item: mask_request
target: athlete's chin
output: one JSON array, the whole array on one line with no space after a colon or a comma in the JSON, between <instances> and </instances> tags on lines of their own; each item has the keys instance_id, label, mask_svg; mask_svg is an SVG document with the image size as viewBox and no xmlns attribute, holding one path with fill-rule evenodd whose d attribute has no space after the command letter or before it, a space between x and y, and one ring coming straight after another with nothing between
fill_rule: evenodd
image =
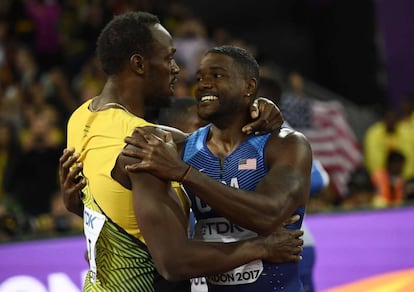
<instances>
[{"instance_id":1,"label":"athlete's chin","mask_svg":"<svg viewBox=\"0 0 414 292\"><path fill-rule=\"evenodd\" d=\"M213 113L210 113L210 112L199 109L198 112L198 114L199 118L205 121L210 121L212 116L213 116Z\"/></svg>"}]
</instances>

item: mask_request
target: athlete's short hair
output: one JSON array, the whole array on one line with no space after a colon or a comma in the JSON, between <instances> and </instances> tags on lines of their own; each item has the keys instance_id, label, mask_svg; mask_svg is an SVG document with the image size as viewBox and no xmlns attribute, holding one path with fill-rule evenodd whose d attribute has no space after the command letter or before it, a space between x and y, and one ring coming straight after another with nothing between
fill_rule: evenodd
<instances>
[{"instance_id":1,"label":"athlete's short hair","mask_svg":"<svg viewBox=\"0 0 414 292\"><path fill-rule=\"evenodd\" d=\"M144 12L129 12L116 16L103 28L97 41L97 55L102 67L102 70L108 75L114 75L118 74L129 60L130 57L135 53L145 56L150 55L154 39L150 27L161 22L158 17L150 13Z\"/></svg>"},{"instance_id":2,"label":"athlete's short hair","mask_svg":"<svg viewBox=\"0 0 414 292\"><path fill-rule=\"evenodd\" d=\"M243 75L247 78L256 78L257 81L259 81L259 66L256 60L251 53L244 49L240 47L228 45L224 45L222 46L210 48L205 54L213 53L226 55L230 57L237 63L241 70Z\"/></svg>"}]
</instances>

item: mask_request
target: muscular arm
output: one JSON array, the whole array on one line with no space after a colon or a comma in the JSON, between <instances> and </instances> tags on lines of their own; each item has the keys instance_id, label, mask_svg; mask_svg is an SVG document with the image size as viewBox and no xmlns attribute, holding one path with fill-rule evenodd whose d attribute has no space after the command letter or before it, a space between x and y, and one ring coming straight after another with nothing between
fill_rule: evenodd
<instances>
[{"instance_id":1,"label":"muscular arm","mask_svg":"<svg viewBox=\"0 0 414 292\"><path fill-rule=\"evenodd\" d=\"M269 170L267 174L259 183L255 191L246 191L229 187L212 179L208 176L197 171L191 171L183 183L200 198L225 217L237 224L263 235L269 234L293 213L297 208L306 204L309 192L312 157L310 146L305 137L301 134L288 129L283 129L279 133L275 133L268 142L265 152L265 158ZM128 168L132 171L145 169L152 172L159 177L180 180L188 165L181 161L168 144L158 140L153 140L149 144L143 143L133 143L140 147L146 148L145 152L124 152L128 155L141 155L142 162ZM130 138L128 142L134 142Z\"/></svg>"},{"instance_id":2,"label":"muscular arm","mask_svg":"<svg viewBox=\"0 0 414 292\"><path fill-rule=\"evenodd\" d=\"M290 217L297 208L306 204L308 198L310 182L310 174L312 157L310 147L306 140L300 133L283 130L276 135L270 138L265 151L265 158L269 170L265 177L261 180L254 191L246 191L229 187L213 180L198 171L191 172L185 181L185 186L195 193L220 214L237 224L261 234L270 234L274 228Z\"/></svg>"},{"instance_id":3,"label":"muscular arm","mask_svg":"<svg viewBox=\"0 0 414 292\"><path fill-rule=\"evenodd\" d=\"M290 240L294 242L293 246L298 246L302 243L291 232L287 237L285 231L281 231L282 233L270 238L259 238L233 243L208 243L196 241L192 241L187 238L187 218L176 199L176 194L172 192L170 183L145 172L125 173L124 165L134 163L133 159L125 156L120 156L117 163L119 176L123 172L130 178L133 194L133 202L137 220L158 271L167 279L172 280L185 279L202 275L207 275L226 271L256 259L272 257L274 261L278 257L270 254L277 249L269 248L269 240L277 241L284 237L286 242L277 244L280 250L285 245L291 245ZM297 257L293 257L282 261L298 261Z\"/></svg>"}]
</instances>

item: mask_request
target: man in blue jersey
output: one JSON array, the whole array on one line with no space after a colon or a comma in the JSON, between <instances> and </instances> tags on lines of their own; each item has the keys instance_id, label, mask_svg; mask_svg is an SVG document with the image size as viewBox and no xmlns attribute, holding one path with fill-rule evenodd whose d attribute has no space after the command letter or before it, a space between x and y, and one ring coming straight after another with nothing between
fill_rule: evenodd
<instances>
[{"instance_id":1,"label":"man in blue jersey","mask_svg":"<svg viewBox=\"0 0 414 292\"><path fill-rule=\"evenodd\" d=\"M197 75L196 93L199 116L210 124L194 132L186 141L181 149L182 159L177 155L174 144L167 134L166 141L138 130L125 141L139 147L136 150L124 149L123 154L141 160L125 168L130 172L147 171L163 179L181 181L192 200L192 208L197 219L197 225L195 229L195 239L208 242L233 242L261 235L271 234L274 228L293 214L300 214L301 220L289 228L300 229L309 194L312 157L310 146L305 137L299 132L283 127L278 131L259 136L242 133L239 128L250 118L246 114L249 105L257 92L259 80L259 68L257 62L246 50L231 46L224 46L211 49L202 58ZM258 260L221 274L207 276L209 291L304 291L299 275L298 263L275 264L262 260Z\"/></svg>"},{"instance_id":2,"label":"man in blue jersey","mask_svg":"<svg viewBox=\"0 0 414 292\"><path fill-rule=\"evenodd\" d=\"M197 101L191 97L185 97L174 99L169 108L161 109L158 119L158 122L163 125L167 125L181 130L188 133L196 131L201 126L207 124L199 118L197 112ZM299 274L305 290L305 292L314 292L313 278L315 262L315 245L312 233L306 225L306 214L302 226L304 233L303 238L304 242L302 255L303 259L299 263ZM310 192L310 198L319 194L329 183L329 177L326 171L318 160L314 159L312 164ZM265 76L261 76L260 81L260 85L258 93L259 96L266 96L278 106L280 105L281 87L275 79ZM207 284L205 278L203 277L191 280L192 287L191 292L202 292L207 291ZM195 219L192 212L190 215L190 233L192 239L194 231Z\"/></svg>"}]
</instances>

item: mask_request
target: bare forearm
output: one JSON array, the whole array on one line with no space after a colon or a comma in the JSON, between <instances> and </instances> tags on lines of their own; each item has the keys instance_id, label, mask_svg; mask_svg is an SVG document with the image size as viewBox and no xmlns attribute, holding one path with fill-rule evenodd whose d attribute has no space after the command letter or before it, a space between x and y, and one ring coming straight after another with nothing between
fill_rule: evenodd
<instances>
[{"instance_id":1,"label":"bare forearm","mask_svg":"<svg viewBox=\"0 0 414 292\"><path fill-rule=\"evenodd\" d=\"M262 235L267 235L274 231L275 227L279 225L292 215L298 205L298 201L295 201L295 196L289 195L289 190L281 187L277 190L277 195L268 195L257 192L252 192L230 187L216 181L204 174L193 170L184 182L186 188L190 190L219 213L231 221L243 227Z\"/></svg>"},{"instance_id":2,"label":"bare forearm","mask_svg":"<svg viewBox=\"0 0 414 292\"><path fill-rule=\"evenodd\" d=\"M138 222L140 222L140 229L159 273L169 280L176 280L223 272L257 259L267 257L273 250L273 244L269 248L268 238L259 237L245 241L224 244L189 240L187 234L187 218L176 200L176 193L171 188L170 184L146 173L130 174L134 199L134 207Z\"/></svg>"},{"instance_id":3,"label":"bare forearm","mask_svg":"<svg viewBox=\"0 0 414 292\"><path fill-rule=\"evenodd\" d=\"M171 258L167 263L163 265L163 276L171 280L177 280L210 275L225 272L244 264L268 256L260 238L238 242L225 244L219 243L209 243L197 241L189 241L183 246L178 247L176 252L172 252L170 247L168 253Z\"/></svg>"}]
</instances>

